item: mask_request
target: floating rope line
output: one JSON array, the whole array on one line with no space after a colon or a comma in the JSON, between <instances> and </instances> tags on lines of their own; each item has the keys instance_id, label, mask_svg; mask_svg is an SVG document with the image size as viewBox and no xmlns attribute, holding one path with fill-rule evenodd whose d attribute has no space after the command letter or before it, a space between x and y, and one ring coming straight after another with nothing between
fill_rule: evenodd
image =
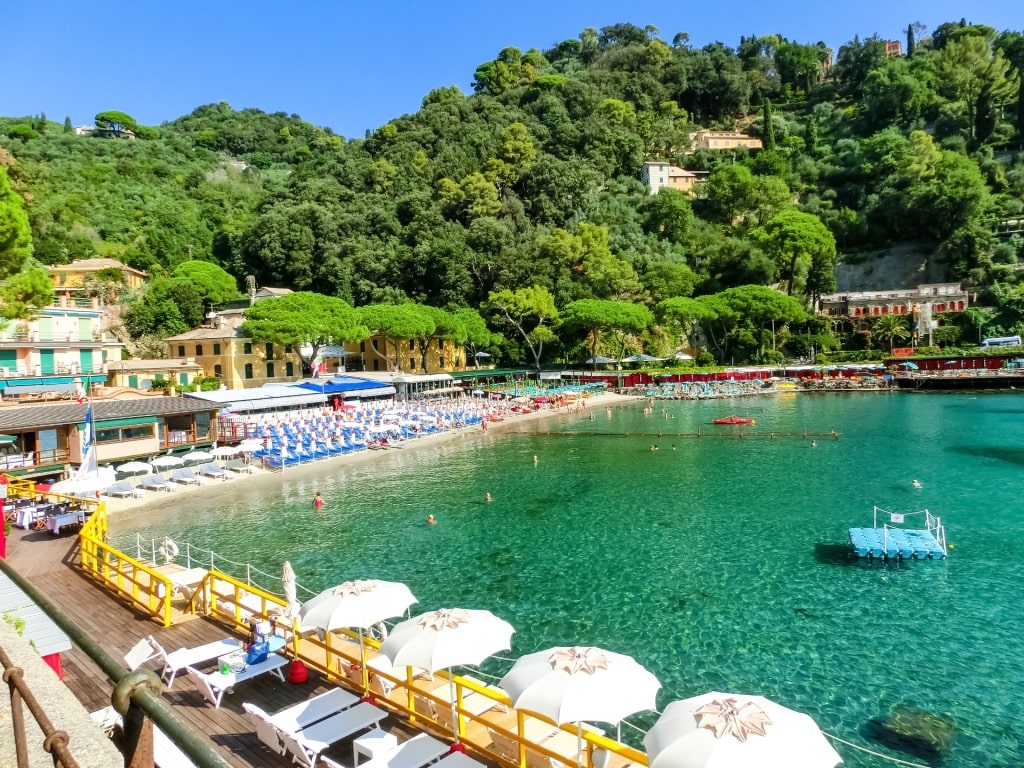
<instances>
[{"instance_id":1,"label":"floating rope line","mask_svg":"<svg viewBox=\"0 0 1024 768\"><path fill-rule=\"evenodd\" d=\"M837 742L858 750L872 755L901 765L910 766L913 768L929 768L928 765L911 762L892 757L856 744L846 741L829 733L822 731L825 736Z\"/></svg>"}]
</instances>

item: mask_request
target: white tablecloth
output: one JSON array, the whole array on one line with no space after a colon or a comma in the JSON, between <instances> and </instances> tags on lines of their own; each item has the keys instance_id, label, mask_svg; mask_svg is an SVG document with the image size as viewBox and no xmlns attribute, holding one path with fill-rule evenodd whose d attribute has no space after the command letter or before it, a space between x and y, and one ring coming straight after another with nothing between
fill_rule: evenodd
<instances>
[{"instance_id":1,"label":"white tablecloth","mask_svg":"<svg viewBox=\"0 0 1024 768\"><path fill-rule=\"evenodd\" d=\"M75 525L83 524L85 521L85 513L79 510L75 510L60 514L47 516L46 521L47 530L54 535L59 535L62 528Z\"/></svg>"}]
</instances>

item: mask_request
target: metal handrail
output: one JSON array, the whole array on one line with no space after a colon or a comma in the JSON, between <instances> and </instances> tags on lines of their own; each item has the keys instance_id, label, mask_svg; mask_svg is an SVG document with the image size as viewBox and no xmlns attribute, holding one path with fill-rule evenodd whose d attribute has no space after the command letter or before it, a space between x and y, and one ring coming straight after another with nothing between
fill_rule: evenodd
<instances>
[{"instance_id":1,"label":"metal handrail","mask_svg":"<svg viewBox=\"0 0 1024 768\"><path fill-rule=\"evenodd\" d=\"M124 753L126 767L152 765L152 724L156 726L200 768L231 768L226 759L196 738L196 733L177 717L161 696L161 683L154 673L142 670L131 672L95 642L74 622L58 610L47 598L3 560L0 560L0 569L112 680L117 681L112 697L114 708L123 715L125 736ZM68 767L75 763L63 763Z\"/></svg>"},{"instance_id":2,"label":"metal handrail","mask_svg":"<svg viewBox=\"0 0 1024 768\"><path fill-rule=\"evenodd\" d=\"M27 706L43 734L44 738L43 748L46 752L54 755L54 765L63 768L80 768L68 748L69 736L65 731L56 729L41 707L24 679L24 670L16 665L2 648L0 648L0 664L3 668L3 680L8 683L10 689L11 717L15 743L15 752L18 768L28 766L28 747L26 738L24 714L21 707L22 701Z\"/></svg>"}]
</instances>

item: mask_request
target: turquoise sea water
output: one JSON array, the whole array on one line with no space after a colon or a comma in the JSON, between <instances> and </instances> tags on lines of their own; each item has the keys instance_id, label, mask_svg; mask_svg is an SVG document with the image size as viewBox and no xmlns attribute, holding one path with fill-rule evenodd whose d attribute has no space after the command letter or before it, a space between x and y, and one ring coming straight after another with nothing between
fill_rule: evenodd
<instances>
[{"instance_id":1,"label":"turquoise sea water","mask_svg":"<svg viewBox=\"0 0 1024 768\"><path fill-rule=\"evenodd\" d=\"M647 416L642 402L570 415L412 450L383 452L379 461L356 465L328 462L316 478L282 479L280 491L269 496L240 482L230 502L210 508L199 493L149 518L113 519L115 540L128 522L146 538L170 535L277 574L287 558L304 586L317 590L355 577L404 580L420 600L413 613L446 606L490 609L516 626L512 657L560 644L596 645L635 656L663 681L659 704L712 689L761 694L812 716L827 733L896 757L909 758L868 738L867 723L904 704L951 718L956 730L947 768L1024 765L1024 616L1020 598L1024 572L1024 400L1018 395L931 395L891 393L774 396L731 401L657 402ZM870 526L875 504L895 512L927 508L944 519L953 548L948 561L911 563L896 568L868 567L846 558L847 528ZM841 439L763 438L672 438L669 433L704 431L735 433L738 427L711 427L710 419L734 412L755 417L757 432L839 431ZM837 744L848 767L891 764ZM311 498L320 489L328 502L323 515L314 513ZM655 717L649 713L631 719L648 727ZM488 670L500 674L508 665L492 662ZM432 511L439 524L422 522Z\"/></svg>"}]
</instances>

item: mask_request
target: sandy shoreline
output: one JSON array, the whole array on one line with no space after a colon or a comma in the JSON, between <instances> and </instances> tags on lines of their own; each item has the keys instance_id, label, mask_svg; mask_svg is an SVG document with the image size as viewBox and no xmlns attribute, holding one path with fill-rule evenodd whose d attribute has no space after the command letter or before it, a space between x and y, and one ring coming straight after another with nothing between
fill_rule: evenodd
<instances>
[{"instance_id":1,"label":"sandy shoreline","mask_svg":"<svg viewBox=\"0 0 1024 768\"><path fill-rule=\"evenodd\" d=\"M157 512L187 500L191 502L197 494L214 506L222 498L236 496L240 482L244 483L246 492L263 491L269 494L279 489L285 481L291 482L322 475L326 470L381 461L395 449L385 451L365 450L344 454L319 461L290 466L282 473L259 469L254 474L232 473L229 480L207 479L203 485L180 485L173 483L174 492L147 491L145 498L106 498L107 513L112 517L129 517L140 513ZM405 453L435 446L439 443L461 440L480 439L487 436L479 424L407 440L401 450ZM487 432L496 433L524 424L573 412L571 408L547 408L530 413L510 415L500 422L488 422ZM637 402L645 398L614 393L603 393L586 398L586 410L601 409L626 402Z\"/></svg>"}]
</instances>

